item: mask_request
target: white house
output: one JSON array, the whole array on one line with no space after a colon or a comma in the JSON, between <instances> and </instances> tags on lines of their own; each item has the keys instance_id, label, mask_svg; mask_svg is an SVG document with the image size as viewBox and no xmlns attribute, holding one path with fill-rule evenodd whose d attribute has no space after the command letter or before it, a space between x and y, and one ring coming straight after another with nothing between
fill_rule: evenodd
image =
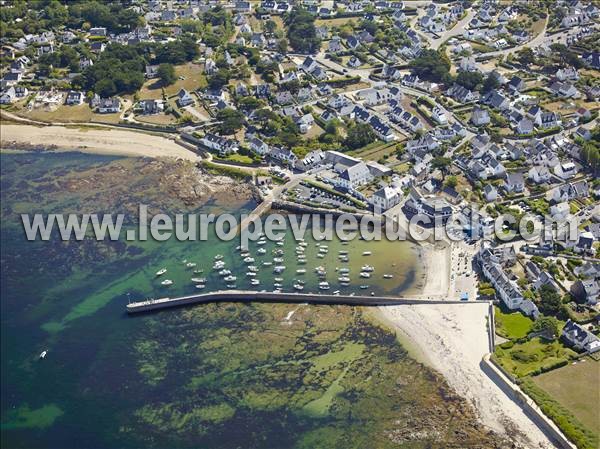
<instances>
[{"instance_id":1,"label":"white house","mask_svg":"<svg viewBox=\"0 0 600 449\"><path fill-rule=\"evenodd\" d=\"M361 161L343 170L339 176L338 181L339 185L349 190L354 188L358 186L366 184L372 180L373 178L370 171L368 167L365 163Z\"/></svg>"}]
</instances>

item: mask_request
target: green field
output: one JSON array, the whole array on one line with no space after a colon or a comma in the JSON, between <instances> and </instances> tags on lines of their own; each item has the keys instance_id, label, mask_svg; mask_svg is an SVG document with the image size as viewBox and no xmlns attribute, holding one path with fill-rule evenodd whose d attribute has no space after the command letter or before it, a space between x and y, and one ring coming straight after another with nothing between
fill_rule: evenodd
<instances>
[{"instance_id":1,"label":"green field","mask_svg":"<svg viewBox=\"0 0 600 449\"><path fill-rule=\"evenodd\" d=\"M574 416L597 435L600 435L600 394L598 390L598 381L600 377L600 362L587 358L581 361L541 375L534 377L532 381L547 392L561 404L572 412Z\"/></svg>"},{"instance_id":2,"label":"green field","mask_svg":"<svg viewBox=\"0 0 600 449\"><path fill-rule=\"evenodd\" d=\"M531 374L541 369L547 369L559 363L567 361L572 356L577 355L574 351L565 347L558 341L546 342L538 338L534 338L523 343L517 343L507 348L502 348L503 345L496 347L495 354L501 365L511 374L519 377L523 377Z\"/></svg>"},{"instance_id":3,"label":"green field","mask_svg":"<svg viewBox=\"0 0 600 449\"><path fill-rule=\"evenodd\" d=\"M517 339L525 337L529 332L533 323L533 321L528 317L519 312L505 313L499 307L495 306L495 318L496 334L507 339Z\"/></svg>"}]
</instances>

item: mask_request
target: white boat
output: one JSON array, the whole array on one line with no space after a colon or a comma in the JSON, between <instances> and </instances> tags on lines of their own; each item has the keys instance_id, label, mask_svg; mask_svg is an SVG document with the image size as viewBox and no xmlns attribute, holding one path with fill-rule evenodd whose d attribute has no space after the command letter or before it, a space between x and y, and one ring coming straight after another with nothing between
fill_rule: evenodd
<instances>
[{"instance_id":1,"label":"white boat","mask_svg":"<svg viewBox=\"0 0 600 449\"><path fill-rule=\"evenodd\" d=\"M196 263L191 262L187 262L189 263L186 263L186 267L188 268L192 268L196 266Z\"/></svg>"},{"instance_id":2,"label":"white boat","mask_svg":"<svg viewBox=\"0 0 600 449\"><path fill-rule=\"evenodd\" d=\"M262 248L259 248L257 251L258 254L262 255L266 254L267 250L266 252L266 249Z\"/></svg>"},{"instance_id":3,"label":"white boat","mask_svg":"<svg viewBox=\"0 0 600 449\"><path fill-rule=\"evenodd\" d=\"M205 283L206 281L206 279L204 278L199 278L193 277L195 278L191 278L191 281L195 283Z\"/></svg>"},{"instance_id":4,"label":"white boat","mask_svg":"<svg viewBox=\"0 0 600 449\"><path fill-rule=\"evenodd\" d=\"M250 255L250 253L248 252L242 252L240 255L241 258L249 257Z\"/></svg>"},{"instance_id":5,"label":"white boat","mask_svg":"<svg viewBox=\"0 0 600 449\"><path fill-rule=\"evenodd\" d=\"M374 271L374 267L369 265L365 265L361 267L361 271L366 272L372 272Z\"/></svg>"},{"instance_id":6,"label":"white boat","mask_svg":"<svg viewBox=\"0 0 600 449\"><path fill-rule=\"evenodd\" d=\"M302 241L299 244L299 246L304 248L308 246L308 244L306 242Z\"/></svg>"},{"instance_id":7,"label":"white boat","mask_svg":"<svg viewBox=\"0 0 600 449\"><path fill-rule=\"evenodd\" d=\"M195 287L197 289L203 289L207 286L204 284L196 284Z\"/></svg>"},{"instance_id":8,"label":"white boat","mask_svg":"<svg viewBox=\"0 0 600 449\"><path fill-rule=\"evenodd\" d=\"M224 281L228 282L232 282L237 280L237 277L232 275L229 275L224 278Z\"/></svg>"},{"instance_id":9,"label":"white boat","mask_svg":"<svg viewBox=\"0 0 600 449\"><path fill-rule=\"evenodd\" d=\"M361 254L364 256L369 256L373 253L370 251L365 251Z\"/></svg>"},{"instance_id":10,"label":"white boat","mask_svg":"<svg viewBox=\"0 0 600 449\"><path fill-rule=\"evenodd\" d=\"M346 256L339 256L340 262L349 262L349 258Z\"/></svg>"},{"instance_id":11,"label":"white boat","mask_svg":"<svg viewBox=\"0 0 600 449\"><path fill-rule=\"evenodd\" d=\"M293 287L295 290L302 291L304 288L304 286L299 284L294 284Z\"/></svg>"},{"instance_id":12,"label":"white boat","mask_svg":"<svg viewBox=\"0 0 600 449\"><path fill-rule=\"evenodd\" d=\"M325 254L323 253L319 253L318 252L317 257L321 259L325 258Z\"/></svg>"},{"instance_id":13,"label":"white boat","mask_svg":"<svg viewBox=\"0 0 600 449\"><path fill-rule=\"evenodd\" d=\"M284 266L275 266L273 271L277 274L282 273L284 271L286 267Z\"/></svg>"},{"instance_id":14,"label":"white boat","mask_svg":"<svg viewBox=\"0 0 600 449\"><path fill-rule=\"evenodd\" d=\"M279 257L276 257L272 260L276 263L280 263L284 262L284 259Z\"/></svg>"},{"instance_id":15,"label":"white boat","mask_svg":"<svg viewBox=\"0 0 600 449\"><path fill-rule=\"evenodd\" d=\"M204 272L204 270L202 269L197 269L192 271L194 272L192 273L196 274L200 274Z\"/></svg>"},{"instance_id":16,"label":"white boat","mask_svg":"<svg viewBox=\"0 0 600 449\"><path fill-rule=\"evenodd\" d=\"M45 350L41 352L39 356L40 359L45 359L46 355L47 355L47 351Z\"/></svg>"},{"instance_id":17,"label":"white boat","mask_svg":"<svg viewBox=\"0 0 600 449\"><path fill-rule=\"evenodd\" d=\"M266 244L266 240L259 240L258 242L257 240L257 245L261 246L265 244Z\"/></svg>"},{"instance_id":18,"label":"white boat","mask_svg":"<svg viewBox=\"0 0 600 449\"><path fill-rule=\"evenodd\" d=\"M329 290L330 287L328 282L324 281L319 283L319 289L322 290Z\"/></svg>"},{"instance_id":19,"label":"white boat","mask_svg":"<svg viewBox=\"0 0 600 449\"><path fill-rule=\"evenodd\" d=\"M273 287L280 288L283 286L281 283L274 283L273 285L275 286Z\"/></svg>"},{"instance_id":20,"label":"white boat","mask_svg":"<svg viewBox=\"0 0 600 449\"><path fill-rule=\"evenodd\" d=\"M173 284L173 281L168 279L167 279L163 281L162 280L161 285L165 286L169 286Z\"/></svg>"},{"instance_id":21,"label":"white boat","mask_svg":"<svg viewBox=\"0 0 600 449\"><path fill-rule=\"evenodd\" d=\"M320 266L316 268L315 267L315 272L320 276L325 276L327 272L326 271L324 267Z\"/></svg>"},{"instance_id":22,"label":"white boat","mask_svg":"<svg viewBox=\"0 0 600 449\"><path fill-rule=\"evenodd\" d=\"M283 282L283 278L279 277L275 277L274 280L276 282Z\"/></svg>"},{"instance_id":23,"label":"white boat","mask_svg":"<svg viewBox=\"0 0 600 449\"><path fill-rule=\"evenodd\" d=\"M251 265L247 267L248 271L253 272L257 272L259 271L258 267L254 266L255 265Z\"/></svg>"},{"instance_id":24,"label":"white boat","mask_svg":"<svg viewBox=\"0 0 600 449\"><path fill-rule=\"evenodd\" d=\"M361 278L369 278L371 277L371 273L367 272L361 272L360 275Z\"/></svg>"},{"instance_id":25,"label":"white boat","mask_svg":"<svg viewBox=\"0 0 600 449\"><path fill-rule=\"evenodd\" d=\"M339 255L348 255L348 251L344 250L340 250L338 251Z\"/></svg>"},{"instance_id":26,"label":"white boat","mask_svg":"<svg viewBox=\"0 0 600 449\"><path fill-rule=\"evenodd\" d=\"M296 272L298 274L304 274L306 273L306 269L297 269Z\"/></svg>"},{"instance_id":27,"label":"white boat","mask_svg":"<svg viewBox=\"0 0 600 449\"><path fill-rule=\"evenodd\" d=\"M167 271L167 269L165 268L163 268L161 269L156 272L156 276L160 276L166 273Z\"/></svg>"},{"instance_id":28,"label":"white boat","mask_svg":"<svg viewBox=\"0 0 600 449\"><path fill-rule=\"evenodd\" d=\"M391 274L384 274L383 277L385 279L389 279L393 278L393 275Z\"/></svg>"},{"instance_id":29,"label":"white boat","mask_svg":"<svg viewBox=\"0 0 600 449\"><path fill-rule=\"evenodd\" d=\"M224 256L220 254L216 254L218 255L214 256L214 260L219 260L223 259Z\"/></svg>"},{"instance_id":30,"label":"white boat","mask_svg":"<svg viewBox=\"0 0 600 449\"><path fill-rule=\"evenodd\" d=\"M276 242L276 245L279 246L283 246L284 244L284 242L283 241L280 241Z\"/></svg>"},{"instance_id":31,"label":"white boat","mask_svg":"<svg viewBox=\"0 0 600 449\"><path fill-rule=\"evenodd\" d=\"M266 261L261 264L264 266L271 266L273 263L269 261Z\"/></svg>"},{"instance_id":32,"label":"white boat","mask_svg":"<svg viewBox=\"0 0 600 449\"><path fill-rule=\"evenodd\" d=\"M360 285L360 289L368 289L369 287L369 285Z\"/></svg>"},{"instance_id":33,"label":"white boat","mask_svg":"<svg viewBox=\"0 0 600 449\"><path fill-rule=\"evenodd\" d=\"M255 261L255 259L251 257L246 257L243 259L244 263L254 263Z\"/></svg>"},{"instance_id":34,"label":"white boat","mask_svg":"<svg viewBox=\"0 0 600 449\"><path fill-rule=\"evenodd\" d=\"M260 281L257 279L253 279L250 281L251 285L255 286L260 284Z\"/></svg>"},{"instance_id":35,"label":"white boat","mask_svg":"<svg viewBox=\"0 0 600 449\"><path fill-rule=\"evenodd\" d=\"M338 295L341 293L339 292L341 291L337 290L333 292L334 295Z\"/></svg>"},{"instance_id":36,"label":"white boat","mask_svg":"<svg viewBox=\"0 0 600 449\"><path fill-rule=\"evenodd\" d=\"M219 270L225 267L225 262L221 261L216 261L213 266L213 270Z\"/></svg>"},{"instance_id":37,"label":"white boat","mask_svg":"<svg viewBox=\"0 0 600 449\"><path fill-rule=\"evenodd\" d=\"M254 277L258 274L256 272L248 271L250 272L246 272L246 276L249 277Z\"/></svg>"},{"instance_id":38,"label":"white boat","mask_svg":"<svg viewBox=\"0 0 600 449\"><path fill-rule=\"evenodd\" d=\"M276 256L280 256L284 254L284 251L280 249L276 249L278 250L274 250L273 253Z\"/></svg>"},{"instance_id":39,"label":"white boat","mask_svg":"<svg viewBox=\"0 0 600 449\"><path fill-rule=\"evenodd\" d=\"M227 287L230 289L235 289L237 288L236 284L227 284Z\"/></svg>"},{"instance_id":40,"label":"white boat","mask_svg":"<svg viewBox=\"0 0 600 449\"><path fill-rule=\"evenodd\" d=\"M341 276L343 277L338 277L338 281L343 283L347 283L350 282L350 278L345 276Z\"/></svg>"},{"instance_id":41,"label":"white boat","mask_svg":"<svg viewBox=\"0 0 600 449\"><path fill-rule=\"evenodd\" d=\"M307 263L306 259L298 259L298 264L305 264Z\"/></svg>"},{"instance_id":42,"label":"white boat","mask_svg":"<svg viewBox=\"0 0 600 449\"><path fill-rule=\"evenodd\" d=\"M222 269L224 270L219 271L219 275L222 276L227 276L231 274L232 273L231 270L226 269Z\"/></svg>"},{"instance_id":43,"label":"white boat","mask_svg":"<svg viewBox=\"0 0 600 449\"><path fill-rule=\"evenodd\" d=\"M350 271L350 269L348 268L340 268L339 271L340 273L345 274L349 273Z\"/></svg>"}]
</instances>

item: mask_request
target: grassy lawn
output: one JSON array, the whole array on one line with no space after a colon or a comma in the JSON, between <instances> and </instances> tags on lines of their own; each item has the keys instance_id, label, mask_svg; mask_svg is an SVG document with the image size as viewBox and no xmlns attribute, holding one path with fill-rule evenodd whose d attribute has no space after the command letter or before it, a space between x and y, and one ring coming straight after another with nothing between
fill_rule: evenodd
<instances>
[{"instance_id":1,"label":"grassy lawn","mask_svg":"<svg viewBox=\"0 0 600 449\"><path fill-rule=\"evenodd\" d=\"M352 21L355 25L360 18L358 17L347 17L343 18L321 19L315 20L315 26L319 26L336 27L342 26L348 24L352 25L351 23Z\"/></svg>"},{"instance_id":2,"label":"grassy lawn","mask_svg":"<svg viewBox=\"0 0 600 449\"><path fill-rule=\"evenodd\" d=\"M508 339L518 339L526 336L531 328L533 321L528 317L519 312L506 313L502 311L500 307L495 306L495 319L496 333L501 336Z\"/></svg>"},{"instance_id":3,"label":"grassy lawn","mask_svg":"<svg viewBox=\"0 0 600 449\"><path fill-rule=\"evenodd\" d=\"M502 366L510 373L516 376L521 377L531 374L537 370L549 367L563 361L568 360L570 356L577 355L574 351L564 346L558 341L548 342L544 341L539 338L534 338L523 343L518 343L511 347L504 349L500 346L496 347L495 354Z\"/></svg>"},{"instance_id":4,"label":"grassy lawn","mask_svg":"<svg viewBox=\"0 0 600 449\"><path fill-rule=\"evenodd\" d=\"M203 65L190 63L174 67L178 79L175 83L165 88L167 96L175 95L181 88L191 91L203 88L207 85L207 82L204 73ZM160 80L156 79L152 79L145 82L139 93L139 99L158 99L162 98L162 90ZM180 76L186 78L183 80L179 79Z\"/></svg>"},{"instance_id":5,"label":"grassy lawn","mask_svg":"<svg viewBox=\"0 0 600 449\"><path fill-rule=\"evenodd\" d=\"M600 403L598 395L590 394L590 389L595 389L597 394L597 384L600 373L600 362L587 358L581 361L535 377L532 380L551 395L562 405L568 409L587 427L599 436L600 433Z\"/></svg>"},{"instance_id":6,"label":"grassy lawn","mask_svg":"<svg viewBox=\"0 0 600 449\"><path fill-rule=\"evenodd\" d=\"M93 113L88 104L73 106L60 105L55 111L49 111L42 109L34 109L30 111L23 109L20 114L34 120L61 122L84 122L89 121L93 118L91 117L99 115Z\"/></svg>"},{"instance_id":7,"label":"grassy lawn","mask_svg":"<svg viewBox=\"0 0 600 449\"><path fill-rule=\"evenodd\" d=\"M140 122L161 125L169 125L174 124L178 121L173 115L169 114L157 114L155 115L141 115L135 116L135 119Z\"/></svg>"}]
</instances>

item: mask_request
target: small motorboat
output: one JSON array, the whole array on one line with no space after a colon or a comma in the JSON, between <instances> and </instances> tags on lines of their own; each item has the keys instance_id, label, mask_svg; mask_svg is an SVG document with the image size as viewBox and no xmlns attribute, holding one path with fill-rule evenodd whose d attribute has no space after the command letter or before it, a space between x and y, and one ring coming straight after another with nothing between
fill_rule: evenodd
<instances>
[{"instance_id":1,"label":"small motorboat","mask_svg":"<svg viewBox=\"0 0 600 449\"><path fill-rule=\"evenodd\" d=\"M224 277L224 281L228 282L232 282L237 280L237 277L232 275L231 275Z\"/></svg>"},{"instance_id":2,"label":"small motorboat","mask_svg":"<svg viewBox=\"0 0 600 449\"><path fill-rule=\"evenodd\" d=\"M364 272L372 272L374 271L374 267L369 265L365 265L361 267L361 271Z\"/></svg>"},{"instance_id":3,"label":"small motorboat","mask_svg":"<svg viewBox=\"0 0 600 449\"><path fill-rule=\"evenodd\" d=\"M363 278L370 278L371 276L372 275L368 272L360 272L360 277Z\"/></svg>"},{"instance_id":4,"label":"small motorboat","mask_svg":"<svg viewBox=\"0 0 600 449\"><path fill-rule=\"evenodd\" d=\"M284 262L284 259L280 257L276 257L272 260L276 263L280 263Z\"/></svg>"},{"instance_id":5,"label":"small motorboat","mask_svg":"<svg viewBox=\"0 0 600 449\"><path fill-rule=\"evenodd\" d=\"M160 276L166 273L167 271L167 269L165 268L163 268L161 269L156 272L156 276Z\"/></svg>"},{"instance_id":6,"label":"small motorboat","mask_svg":"<svg viewBox=\"0 0 600 449\"><path fill-rule=\"evenodd\" d=\"M293 287L295 290L302 291L304 288L304 286L300 284L297 284L297 283L293 285Z\"/></svg>"},{"instance_id":7,"label":"small motorboat","mask_svg":"<svg viewBox=\"0 0 600 449\"><path fill-rule=\"evenodd\" d=\"M350 282L350 278L345 276L340 276L342 277L338 277L338 281L342 283L348 283Z\"/></svg>"},{"instance_id":8,"label":"small motorboat","mask_svg":"<svg viewBox=\"0 0 600 449\"><path fill-rule=\"evenodd\" d=\"M236 284L227 284L227 287L230 289L235 289L237 288Z\"/></svg>"},{"instance_id":9,"label":"small motorboat","mask_svg":"<svg viewBox=\"0 0 600 449\"><path fill-rule=\"evenodd\" d=\"M219 271L219 275L222 276L227 276L231 274L232 273L231 270L226 269L222 269L224 270Z\"/></svg>"},{"instance_id":10,"label":"small motorboat","mask_svg":"<svg viewBox=\"0 0 600 449\"><path fill-rule=\"evenodd\" d=\"M196 266L196 263L192 262L187 262L186 265L187 268L192 268Z\"/></svg>"},{"instance_id":11,"label":"small motorboat","mask_svg":"<svg viewBox=\"0 0 600 449\"><path fill-rule=\"evenodd\" d=\"M283 282L284 279L280 277L277 277L273 279L275 280L273 281L278 282Z\"/></svg>"},{"instance_id":12,"label":"small motorboat","mask_svg":"<svg viewBox=\"0 0 600 449\"><path fill-rule=\"evenodd\" d=\"M197 269L193 270L193 273L196 274L200 274L204 272L204 270L202 269Z\"/></svg>"},{"instance_id":13,"label":"small motorboat","mask_svg":"<svg viewBox=\"0 0 600 449\"><path fill-rule=\"evenodd\" d=\"M218 255L214 256L214 260L219 260L223 259L224 256L220 254L216 254Z\"/></svg>"},{"instance_id":14,"label":"small motorboat","mask_svg":"<svg viewBox=\"0 0 600 449\"><path fill-rule=\"evenodd\" d=\"M275 266L273 271L277 274L282 273L284 271L286 267L284 266Z\"/></svg>"},{"instance_id":15,"label":"small motorboat","mask_svg":"<svg viewBox=\"0 0 600 449\"><path fill-rule=\"evenodd\" d=\"M306 269L297 269L296 272L298 274L304 274L306 273Z\"/></svg>"},{"instance_id":16,"label":"small motorboat","mask_svg":"<svg viewBox=\"0 0 600 449\"><path fill-rule=\"evenodd\" d=\"M368 289L369 287L369 285L360 285L360 289Z\"/></svg>"},{"instance_id":17,"label":"small motorboat","mask_svg":"<svg viewBox=\"0 0 600 449\"><path fill-rule=\"evenodd\" d=\"M385 279L389 279L393 278L393 275L391 274L384 274L383 277Z\"/></svg>"},{"instance_id":18,"label":"small motorboat","mask_svg":"<svg viewBox=\"0 0 600 449\"><path fill-rule=\"evenodd\" d=\"M319 283L319 289L322 290L329 290L330 287L328 282L324 281Z\"/></svg>"},{"instance_id":19,"label":"small motorboat","mask_svg":"<svg viewBox=\"0 0 600 449\"><path fill-rule=\"evenodd\" d=\"M370 251L365 251L361 254L364 256L368 256L372 255L372 252Z\"/></svg>"},{"instance_id":20,"label":"small motorboat","mask_svg":"<svg viewBox=\"0 0 600 449\"><path fill-rule=\"evenodd\" d=\"M256 279L253 279L250 281L251 285L255 286L260 284L260 280Z\"/></svg>"},{"instance_id":21,"label":"small motorboat","mask_svg":"<svg viewBox=\"0 0 600 449\"><path fill-rule=\"evenodd\" d=\"M340 292L341 291L337 290L332 293L337 296L338 294L339 296Z\"/></svg>"},{"instance_id":22,"label":"small motorboat","mask_svg":"<svg viewBox=\"0 0 600 449\"><path fill-rule=\"evenodd\" d=\"M246 276L249 277L254 277L258 274L256 272L248 271L250 272L246 272Z\"/></svg>"},{"instance_id":23,"label":"small motorboat","mask_svg":"<svg viewBox=\"0 0 600 449\"><path fill-rule=\"evenodd\" d=\"M39 359L45 359L45 358L47 354L47 350L45 350L41 352L39 356Z\"/></svg>"},{"instance_id":24,"label":"small motorboat","mask_svg":"<svg viewBox=\"0 0 600 449\"><path fill-rule=\"evenodd\" d=\"M259 240L258 242L257 240L257 245L261 246L266 244L266 240Z\"/></svg>"},{"instance_id":25,"label":"small motorboat","mask_svg":"<svg viewBox=\"0 0 600 449\"><path fill-rule=\"evenodd\" d=\"M254 263L255 261L255 259L251 257L248 256L243 259L243 262L248 264L250 263Z\"/></svg>"},{"instance_id":26,"label":"small motorboat","mask_svg":"<svg viewBox=\"0 0 600 449\"><path fill-rule=\"evenodd\" d=\"M195 283L204 283L206 282L206 278L199 278L193 277L195 278L191 278L191 281Z\"/></svg>"},{"instance_id":27,"label":"small motorboat","mask_svg":"<svg viewBox=\"0 0 600 449\"><path fill-rule=\"evenodd\" d=\"M261 264L264 266L271 266L273 263L269 261L266 261Z\"/></svg>"},{"instance_id":28,"label":"small motorboat","mask_svg":"<svg viewBox=\"0 0 600 449\"><path fill-rule=\"evenodd\" d=\"M161 285L165 286L169 286L173 284L173 281L168 279L167 279L163 281L162 280Z\"/></svg>"},{"instance_id":29,"label":"small motorboat","mask_svg":"<svg viewBox=\"0 0 600 449\"><path fill-rule=\"evenodd\" d=\"M196 284L195 287L197 289L203 289L207 286L204 284Z\"/></svg>"},{"instance_id":30,"label":"small motorboat","mask_svg":"<svg viewBox=\"0 0 600 449\"><path fill-rule=\"evenodd\" d=\"M267 250L264 248L259 248L257 251L258 254L262 255L266 254Z\"/></svg>"}]
</instances>

